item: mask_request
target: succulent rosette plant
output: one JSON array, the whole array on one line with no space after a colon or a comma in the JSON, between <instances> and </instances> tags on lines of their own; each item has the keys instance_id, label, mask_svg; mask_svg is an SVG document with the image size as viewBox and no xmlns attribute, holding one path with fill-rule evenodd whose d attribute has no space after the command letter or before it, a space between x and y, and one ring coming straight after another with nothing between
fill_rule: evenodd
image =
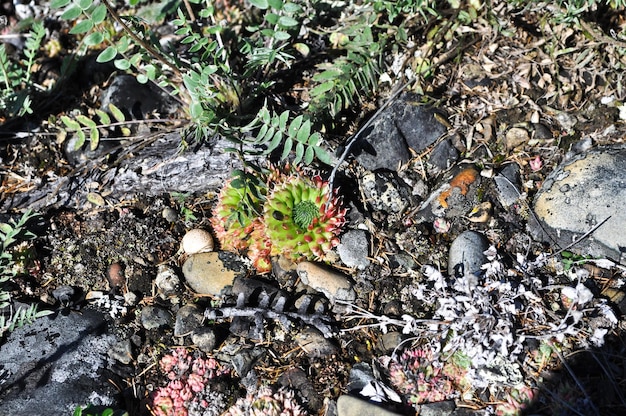
<instances>
[{"instance_id":1,"label":"succulent rosette plant","mask_svg":"<svg viewBox=\"0 0 626 416\"><path fill-rule=\"evenodd\" d=\"M264 217L265 231L272 244L270 254L275 255L283 254L296 261L303 259L313 259L324 260L329 251L339 243L338 235L345 221L346 208L341 208L341 201L336 192L331 192L329 184L316 175L312 180L297 172L279 180L268 193L264 208Z\"/></svg>"},{"instance_id":2,"label":"succulent rosette plant","mask_svg":"<svg viewBox=\"0 0 626 416\"><path fill-rule=\"evenodd\" d=\"M295 261L306 259L324 260L330 250L339 243L338 235L345 221L346 210L341 207L341 201L336 192L331 192L329 184L316 175L312 180L299 171L288 166L283 170L273 167L267 174L264 187L256 193L262 197L249 196L250 192L247 188L235 186L236 182L232 180L227 183L220 193L217 204L213 211L211 222L222 249L232 251L245 251L259 273L271 271L271 256L283 254ZM259 216L255 212L262 212Z\"/></svg>"},{"instance_id":3,"label":"succulent rosette plant","mask_svg":"<svg viewBox=\"0 0 626 416\"><path fill-rule=\"evenodd\" d=\"M258 224L254 222L255 217L249 213L244 209L246 195L251 193L247 192L245 187L235 187L234 180L230 180L225 184L220 193L218 199L218 203L214 208L211 223L217 238L220 242L222 249L228 251L236 251L248 249L250 235ZM251 198L254 205L259 203L258 198Z\"/></svg>"}]
</instances>

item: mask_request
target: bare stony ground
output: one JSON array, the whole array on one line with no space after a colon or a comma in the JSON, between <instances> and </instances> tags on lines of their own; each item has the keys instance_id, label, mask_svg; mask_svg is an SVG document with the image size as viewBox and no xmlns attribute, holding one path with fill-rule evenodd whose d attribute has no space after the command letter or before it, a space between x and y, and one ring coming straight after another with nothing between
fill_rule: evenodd
<instances>
[{"instance_id":1,"label":"bare stony ground","mask_svg":"<svg viewBox=\"0 0 626 416\"><path fill-rule=\"evenodd\" d=\"M625 108L624 73L626 41L621 37L625 11L601 10L581 16L576 23L548 19L558 11L552 4L523 7L495 1L490 12L454 29L453 35L425 43L417 33L407 49L398 51L389 61L404 63L400 71L389 70L377 95L349 122L353 127L327 141L336 161L348 138L378 109L387 105L338 169L336 184L349 213L336 256L326 265L311 263L289 264L274 258L272 273L257 275L246 256L221 251L217 240L214 251L204 255L215 268L195 270L181 247L181 239L192 227L212 231L210 220L219 189L238 162L222 152L219 139L178 154L179 126L137 134L136 142L109 147L97 154L67 152L56 140L52 126L41 120L9 120L3 125L0 203L8 216L31 207L42 213L42 221L33 229L40 237L24 247L26 272L17 277L10 290L17 301L36 301L64 325L32 345L50 345L47 372L30 371L30 366L43 368L41 361L26 361L21 368L4 362L0 368L0 413L33 414L21 401L25 394L68 398L60 412L77 405L102 404L136 415L155 413L155 398L171 398L172 380L187 384L202 367L202 384L187 401L186 414L252 414L245 404L275 401L289 414L383 414L382 409L399 414L461 415L476 414L617 415L626 411L624 368L624 247L619 243L623 229ZM56 336L88 356L68 323L84 315L85 334L95 332L99 363L84 362L102 390L75 397L55 387L69 370L53 366ZM583 162L581 177L567 185L579 192L559 191L592 214L582 220L563 208L564 200L554 205L542 202L550 186L565 190L558 165L594 160L597 153L604 176L598 176ZM88 62L78 76L82 97L93 97L110 88ZM418 70L423 55L431 58L431 76L406 85L403 93L392 97L391 81ZM26 327L2 341L19 350L31 332ZM568 245L571 233L595 244ZM39 334L56 327L53 320L35 327ZM10 134L36 128L38 132L21 138ZM327 179L333 166L319 166L318 171ZM615 187L596 196L603 183Z\"/></svg>"}]
</instances>

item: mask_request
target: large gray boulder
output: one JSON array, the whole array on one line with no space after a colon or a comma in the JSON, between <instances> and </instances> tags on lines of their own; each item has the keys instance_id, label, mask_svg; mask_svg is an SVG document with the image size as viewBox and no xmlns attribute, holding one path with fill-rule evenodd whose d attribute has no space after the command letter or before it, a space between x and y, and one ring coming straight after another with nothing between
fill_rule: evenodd
<instances>
[{"instance_id":1,"label":"large gray boulder","mask_svg":"<svg viewBox=\"0 0 626 416\"><path fill-rule=\"evenodd\" d=\"M65 316L58 314L38 319L32 324L18 329L11 333L0 348L0 415L22 416L45 415L71 415L77 406L93 405L114 406L116 391L108 380L114 376L108 370L107 353L116 338L106 332L107 325L103 315L95 311L86 309L79 312L72 312Z\"/></svg>"},{"instance_id":2,"label":"large gray boulder","mask_svg":"<svg viewBox=\"0 0 626 416\"><path fill-rule=\"evenodd\" d=\"M530 226L531 232L535 238L548 242L557 249L567 247L576 241L571 250L580 254L609 258L624 264L626 257L626 144L595 148L575 156L563 163L546 178L534 201L534 212L539 223L531 219ZM598 227L589 235L582 239L585 234L594 229Z\"/></svg>"}]
</instances>

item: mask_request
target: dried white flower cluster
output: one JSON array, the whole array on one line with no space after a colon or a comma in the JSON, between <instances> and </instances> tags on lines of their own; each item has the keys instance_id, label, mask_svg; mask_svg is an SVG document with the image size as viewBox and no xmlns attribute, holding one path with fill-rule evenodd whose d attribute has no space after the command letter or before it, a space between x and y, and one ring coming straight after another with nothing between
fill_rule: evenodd
<instances>
[{"instance_id":1,"label":"dried white flower cluster","mask_svg":"<svg viewBox=\"0 0 626 416\"><path fill-rule=\"evenodd\" d=\"M426 280L412 287L410 293L425 304L436 305L432 319L439 322L423 325L415 325L406 320L405 331L409 328L413 334L421 338L439 339L440 353L460 351L472 361L469 375L475 388L485 387L495 384L514 385L520 382L522 376L516 363L519 356L524 350L525 340L529 338L562 342L568 337L568 341L581 346L586 346L590 343L599 346L603 344L605 334L617 324L617 318L605 300L596 297L584 283L590 275L582 268L567 280L566 276L556 277L540 273L546 257L529 262L520 254L517 259L518 265L514 268L506 268L493 245L484 253L489 261L482 266L482 272L458 277L446 277L433 266L424 266L422 272Z\"/></svg>"}]
</instances>

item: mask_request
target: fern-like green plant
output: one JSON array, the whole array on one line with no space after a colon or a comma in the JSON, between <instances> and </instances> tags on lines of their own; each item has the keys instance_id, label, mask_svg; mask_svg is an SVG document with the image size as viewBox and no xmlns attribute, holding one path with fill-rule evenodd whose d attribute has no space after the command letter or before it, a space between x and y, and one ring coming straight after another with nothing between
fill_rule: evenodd
<instances>
[{"instance_id":1,"label":"fern-like green plant","mask_svg":"<svg viewBox=\"0 0 626 416\"><path fill-rule=\"evenodd\" d=\"M13 331L14 329L29 323L42 316L48 315L50 311L38 311L36 305L31 305L26 308L20 308L16 311L11 302L11 296L6 287L6 283L12 280L15 276L17 272L17 267L12 249L17 243L35 238L34 234L25 228L28 222L39 215L30 211L26 211L18 221L10 220L9 223L0 223L0 336L1 337L7 332Z\"/></svg>"},{"instance_id":2,"label":"fern-like green plant","mask_svg":"<svg viewBox=\"0 0 626 416\"><path fill-rule=\"evenodd\" d=\"M244 156L268 156L280 149L280 161L287 161L293 150L295 154L292 161L296 165L303 163L309 166L315 158L324 163L330 164L330 155L320 145L321 137L320 133L312 131L312 122L307 115L301 115L291 118L291 113L287 110L279 114L269 111L265 105L259 111L256 117L252 122L236 131L231 131L224 137L238 146L225 149L243 156L244 164L248 163Z\"/></svg>"},{"instance_id":3,"label":"fern-like green plant","mask_svg":"<svg viewBox=\"0 0 626 416\"><path fill-rule=\"evenodd\" d=\"M385 39L382 35L375 39L372 30L376 14L361 15L361 22L346 27L330 35L330 40L336 49L343 54L333 60L318 65L319 72L313 76L314 85L310 92L311 100L308 111L314 114L327 114L334 117L347 108L359 102L376 91L381 67L382 54L385 46Z\"/></svg>"},{"instance_id":4,"label":"fern-like green plant","mask_svg":"<svg viewBox=\"0 0 626 416\"><path fill-rule=\"evenodd\" d=\"M124 114L118 107L111 103L109 103L108 107L109 113L99 109L95 110L99 123L82 114L71 117L63 115L60 120L64 126L59 126L59 142L63 142L68 133L72 133L76 135L77 139L74 144L74 150L79 150L84 144L89 139L91 151L95 150L98 146L101 135L101 131L115 126L119 127L122 135L125 136L130 136L130 130L126 124L126 118ZM116 123L112 123L111 116L115 119Z\"/></svg>"},{"instance_id":5,"label":"fern-like green plant","mask_svg":"<svg viewBox=\"0 0 626 416\"><path fill-rule=\"evenodd\" d=\"M0 44L0 89L0 114L7 118L28 114L32 113L32 95L34 88L31 77L33 65L39 49L45 36L45 30L42 22L33 22L27 38L23 52L25 60L11 60L7 54L6 47L4 44Z\"/></svg>"}]
</instances>

